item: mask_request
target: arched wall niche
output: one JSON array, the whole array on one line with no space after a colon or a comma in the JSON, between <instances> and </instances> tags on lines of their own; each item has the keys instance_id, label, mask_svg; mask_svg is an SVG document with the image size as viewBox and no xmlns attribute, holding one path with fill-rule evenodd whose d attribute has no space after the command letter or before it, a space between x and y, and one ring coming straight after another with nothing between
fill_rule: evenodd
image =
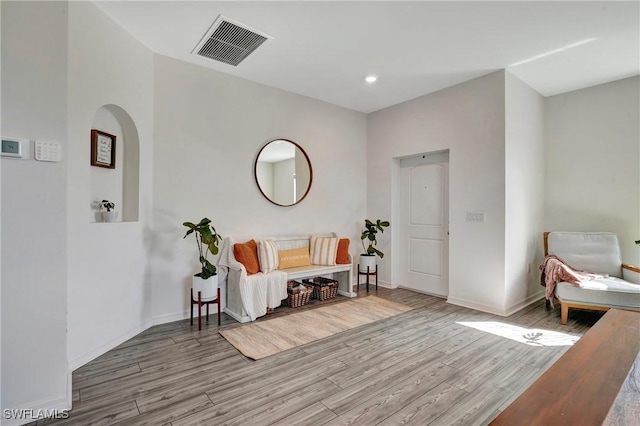
<instances>
[{"instance_id":1,"label":"arched wall niche","mask_svg":"<svg viewBox=\"0 0 640 426\"><path fill-rule=\"evenodd\" d=\"M100 201L106 199L116 204L114 209L118 213L117 222L138 222L139 210L139 180L140 146L137 128L131 116L121 107L113 104L109 104L100 107L94 116L91 128L116 136L116 156L114 169L90 166L90 204L92 209L90 222L104 222L99 207Z\"/></svg>"}]
</instances>

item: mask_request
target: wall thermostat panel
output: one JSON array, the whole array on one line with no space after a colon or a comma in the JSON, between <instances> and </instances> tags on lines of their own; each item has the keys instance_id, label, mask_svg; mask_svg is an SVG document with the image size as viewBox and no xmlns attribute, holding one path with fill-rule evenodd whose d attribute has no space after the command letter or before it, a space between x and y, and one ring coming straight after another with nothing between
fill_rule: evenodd
<instances>
[{"instance_id":1,"label":"wall thermostat panel","mask_svg":"<svg viewBox=\"0 0 640 426\"><path fill-rule=\"evenodd\" d=\"M61 161L62 157L62 148L60 142L50 141L43 141L39 140L35 142L35 159L39 161L44 161L57 162Z\"/></svg>"},{"instance_id":2,"label":"wall thermostat panel","mask_svg":"<svg viewBox=\"0 0 640 426\"><path fill-rule=\"evenodd\" d=\"M1 150L0 155L4 158L28 159L31 158L30 147L30 142L28 139L16 138L7 138L3 137L1 144Z\"/></svg>"}]
</instances>

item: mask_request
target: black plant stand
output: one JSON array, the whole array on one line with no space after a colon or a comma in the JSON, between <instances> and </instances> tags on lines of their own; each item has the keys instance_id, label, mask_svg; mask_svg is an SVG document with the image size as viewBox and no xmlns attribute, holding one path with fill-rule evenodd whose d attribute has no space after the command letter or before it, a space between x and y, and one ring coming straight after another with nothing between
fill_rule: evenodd
<instances>
[{"instance_id":1,"label":"black plant stand","mask_svg":"<svg viewBox=\"0 0 640 426\"><path fill-rule=\"evenodd\" d=\"M366 291L369 292L369 286L370 282L369 278L371 275L375 276L375 284L376 292L378 289L378 266L376 263L376 267L374 271L370 271L370 268L371 267L367 266L367 271L365 272L360 271L359 264L358 265L358 289L359 291L360 280L360 276L362 275L366 275Z\"/></svg>"},{"instance_id":2,"label":"black plant stand","mask_svg":"<svg viewBox=\"0 0 640 426\"><path fill-rule=\"evenodd\" d=\"M206 321L208 324L209 318L209 305L214 303L217 304L218 314L218 326L222 325L221 324L221 316L220 293L220 286L217 289L217 295L216 299L205 301L201 301L201 292L198 292L197 298L194 301L193 288L191 290L191 306L190 325L193 325L193 306L198 304L198 330L201 330L201 308L204 303L206 306Z\"/></svg>"}]
</instances>

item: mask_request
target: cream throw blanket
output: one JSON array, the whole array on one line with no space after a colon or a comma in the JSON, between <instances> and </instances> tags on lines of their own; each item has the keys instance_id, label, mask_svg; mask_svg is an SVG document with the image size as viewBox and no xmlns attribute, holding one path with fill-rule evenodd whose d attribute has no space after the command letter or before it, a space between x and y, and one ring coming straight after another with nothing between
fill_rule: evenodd
<instances>
[{"instance_id":1,"label":"cream throw blanket","mask_svg":"<svg viewBox=\"0 0 640 426\"><path fill-rule=\"evenodd\" d=\"M280 306L282 300L288 298L287 289L287 273L277 270L264 274L260 272L256 274L248 275L244 266L235 259L233 252L234 241L229 238L225 238L221 250L218 264L219 268L219 279L222 283L227 276L230 269L240 271L239 290L243 308L253 322L257 317L265 315L268 308L275 308Z\"/></svg>"}]
</instances>

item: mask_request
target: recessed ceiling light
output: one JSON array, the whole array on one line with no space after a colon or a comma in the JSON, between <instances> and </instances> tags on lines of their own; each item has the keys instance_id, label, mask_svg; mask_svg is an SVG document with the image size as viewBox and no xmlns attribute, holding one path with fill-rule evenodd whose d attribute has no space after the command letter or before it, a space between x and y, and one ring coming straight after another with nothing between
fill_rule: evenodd
<instances>
[{"instance_id":1,"label":"recessed ceiling light","mask_svg":"<svg viewBox=\"0 0 640 426\"><path fill-rule=\"evenodd\" d=\"M378 77L378 76L374 74L370 74L365 77L365 81L368 83L373 83L377 81Z\"/></svg>"}]
</instances>

